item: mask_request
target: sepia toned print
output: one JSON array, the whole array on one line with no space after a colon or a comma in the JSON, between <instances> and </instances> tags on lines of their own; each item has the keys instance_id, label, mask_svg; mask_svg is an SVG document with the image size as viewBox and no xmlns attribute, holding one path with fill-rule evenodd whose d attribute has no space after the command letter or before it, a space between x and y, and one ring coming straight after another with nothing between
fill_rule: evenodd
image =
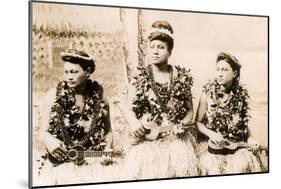
<instances>
[{"instance_id":1,"label":"sepia toned print","mask_svg":"<svg viewBox=\"0 0 281 189\"><path fill-rule=\"evenodd\" d=\"M32 174L30 181L31 187L83 184L158 179L198 177L213 175L256 173L265 173L269 171L268 164L268 22L267 16L253 16L155 10L136 8L110 7L87 5L64 4L31 2L31 67L32 119L31 130L32 140L30 166Z\"/></svg>"}]
</instances>

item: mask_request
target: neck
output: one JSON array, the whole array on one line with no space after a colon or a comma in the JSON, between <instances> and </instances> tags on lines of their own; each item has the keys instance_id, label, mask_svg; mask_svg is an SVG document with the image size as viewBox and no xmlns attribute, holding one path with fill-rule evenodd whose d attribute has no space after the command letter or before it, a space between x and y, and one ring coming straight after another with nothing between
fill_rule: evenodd
<instances>
[{"instance_id":1,"label":"neck","mask_svg":"<svg viewBox=\"0 0 281 189\"><path fill-rule=\"evenodd\" d=\"M167 61L166 62L159 64L152 64L153 69L158 72L169 72L170 68L170 66Z\"/></svg>"},{"instance_id":2,"label":"neck","mask_svg":"<svg viewBox=\"0 0 281 189\"><path fill-rule=\"evenodd\" d=\"M81 95L85 94L86 91L87 81L84 82L80 85L74 88L75 89L75 93L77 94L81 94Z\"/></svg>"},{"instance_id":3,"label":"neck","mask_svg":"<svg viewBox=\"0 0 281 189\"><path fill-rule=\"evenodd\" d=\"M223 85L224 87L225 92L228 93L230 92L232 87L233 81L232 79L231 81Z\"/></svg>"}]
</instances>

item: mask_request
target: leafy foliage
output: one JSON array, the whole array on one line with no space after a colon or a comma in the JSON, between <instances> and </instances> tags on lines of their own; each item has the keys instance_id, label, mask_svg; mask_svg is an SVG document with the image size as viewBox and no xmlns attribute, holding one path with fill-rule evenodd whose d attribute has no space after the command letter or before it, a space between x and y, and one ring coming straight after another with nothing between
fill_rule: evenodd
<instances>
[{"instance_id":1,"label":"leafy foliage","mask_svg":"<svg viewBox=\"0 0 281 189\"><path fill-rule=\"evenodd\" d=\"M144 115L148 115L147 117L147 121L153 121L159 125L161 124L165 115L163 114L167 114L167 118L170 122L175 124L179 123L185 116L190 107L188 107L186 101L191 100L191 87L193 83L192 78L190 74L190 70L176 66L176 73L173 77L169 87L169 83L162 84L156 83L156 86L158 94L155 94L153 89L153 76L149 69L145 67L138 67L139 74L134 78L133 86L136 88L136 93L132 103L133 105L133 109L138 119L142 118ZM165 105L165 107L161 106L160 99ZM161 97L158 100L156 96Z\"/></svg>"},{"instance_id":2,"label":"leafy foliage","mask_svg":"<svg viewBox=\"0 0 281 189\"><path fill-rule=\"evenodd\" d=\"M204 92L210 97L211 101L209 105L212 108L209 110L208 119L209 123L206 124L209 129L213 130L222 134L226 138L236 141L246 140L248 136L248 124L250 116L249 113L249 97L247 89L239 83L235 83L232 87L230 94L230 99L226 106L221 106L219 103L224 93L223 88L216 80L207 83L204 87Z\"/></svg>"},{"instance_id":3,"label":"leafy foliage","mask_svg":"<svg viewBox=\"0 0 281 189\"><path fill-rule=\"evenodd\" d=\"M102 99L102 88L97 82L93 82L89 80L87 82L87 93L85 97L85 104L81 112L75 104L74 92L72 88L68 87L67 83L63 81L58 83L55 104L53 105L51 110L49 124L50 126L48 131L53 135L59 139L63 140L63 135L62 124L66 127L70 137L73 141L77 140L81 140L85 135L85 121L89 121L91 118L90 116L94 114L97 120L96 125L89 125L89 127L94 127L95 131L93 135L90 138L91 143L84 147L90 147L93 149L98 150L102 148L101 144L104 143L105 127L103 120L105 115L105 104Z\"/></svg>"}]
</instances>

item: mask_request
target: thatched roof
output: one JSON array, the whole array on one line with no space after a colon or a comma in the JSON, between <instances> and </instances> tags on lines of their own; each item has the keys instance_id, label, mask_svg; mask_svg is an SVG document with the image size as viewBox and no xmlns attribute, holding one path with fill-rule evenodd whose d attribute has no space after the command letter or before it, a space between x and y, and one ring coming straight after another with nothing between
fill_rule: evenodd
<instances>
[{"instance_id":1,"label":"thatched roof","mask_svg":"<svg viewBox=\"0 0 281 189\"><path fill-rule=\"evenodd\" d=\"M70 30L78 30L85 29L88 31L92 31L113 32L121 29L122 25L120 18L119 8L114 8L90 6L83 6L63 4L47 3L41 3L33 2L33 26L47 28L56 28Z\"/></svg>"}]
</instances>

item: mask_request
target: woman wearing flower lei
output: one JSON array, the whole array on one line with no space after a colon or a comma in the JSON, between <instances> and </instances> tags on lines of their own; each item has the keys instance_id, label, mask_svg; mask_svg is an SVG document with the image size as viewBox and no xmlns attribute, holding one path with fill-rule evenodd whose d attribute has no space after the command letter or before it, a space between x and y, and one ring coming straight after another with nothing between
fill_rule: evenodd
<instances>
[{"instance_id":1,"label":"woman wearing flower lei","mask_svg":"<svg viewBox=\"0 0 281 189\"><path fill-rule=\"evenodd\" d=\"M235 57L227 53L222 52L217 55L216 66L217 74L216 79L207 83L204 87L200 100L196 118L198 129L201 134L209 139L208 143L204 141L201 146L203 150L199 157L203 175L240 173L247 172L257 172L261 171L261 162L258 157L259 146L255 141L251 135L248 126L250 116L249 113L249 96L247 90L240 82L240 72L241 66ZM239 144L243 144L251 148L246 148L234 149L230 151L226 147L230 144ZM214 151L214 149L219 149L219 151ZM213 148L214 146L219 148Z\"/></svg>"},{"instance_id":2,"label":"woman wearing flower lei","mask_svg":"<svg viewBox=\"0 0 281 189\"><path fill-rule=\"evenodd\" d=\"M132 144L130 151L127 156L128 161L132 161L132 173L129 174L137 179L152 178L198 175L197 168L197 159L194 152L193 139L194 127L190 126L191 129L183 129L184 126L191 125L193 114L191 87L193 83L190 71L178 66L174 67L167 62L172 52L174 43L173 30L170 24L165 21L157 21L153 23L148 39L149 43L148 48L149 63L147 67L138 67L138 73L134 78L129 89L129 103L132 104L129 111L131 114L129 120L131 128L131 135L130 137ZM154 138L147 138L150 134L154 132L156 127L159 129Z\"/></svg>"},{"instance_id":3,"label":"woman wearing flower lei","mask_svg":"<svg viewBox=\"0 0 281 189\"><path fill-rule=\"evenodd\" d=\"M90 76L95 70L94 60L90 56L84 52L72 49L69 49L61 53L61 57L64 62L64 80L58 83L56 88L50 89L47 94L42 105L42 126L40 134L43 142L49 154L54 158L60 161L64 161L67 157L67 147L77 145L82 145L85 150L111 151L112 141L112 134L109 113L109 106L103 96L103 87L96 81L90 80ZM50 180L54 176L55 182L61 184L66 184L63 178L67 179L68 183L70 175L64 174L59 175L53 175L60 169L63 174L68 171L75 175L72 167L76 167L72 162L67 164L67 162L55 167L56 171L50 170L47 176ZM108 157L104 157L101 162L109 160Z\"/></svg>"}]
</instances>

